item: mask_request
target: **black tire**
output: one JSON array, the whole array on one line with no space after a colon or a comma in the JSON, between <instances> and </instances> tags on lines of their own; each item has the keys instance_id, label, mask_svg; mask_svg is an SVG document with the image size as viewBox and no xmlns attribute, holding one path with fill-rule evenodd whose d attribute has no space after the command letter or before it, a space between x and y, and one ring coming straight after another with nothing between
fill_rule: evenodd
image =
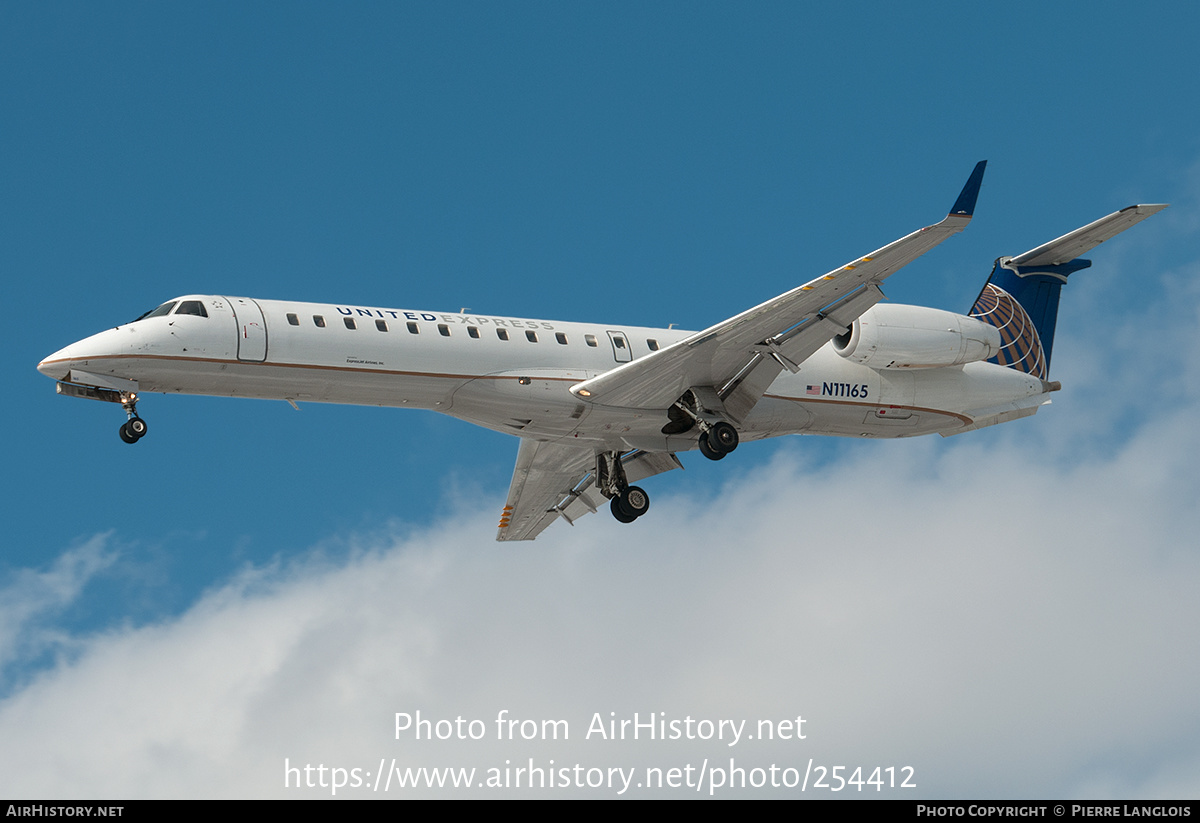
<instances>
[{"instance_id":1,"label":"black tire","mask_svg":"<svg viewBox=\"0 0 1200 823\"><path fill-rule=\"evenodd\" d=\"M619 507L623 513L634 519L643 515L648 511L650 504L649 496L642 488L635 486L628 486L616 499Z\"/></svg>"},{"instance_id":2,"label":"black tire","mask_svg":"<svg viewBox=\"0 0 1200 823\"><path fill-rule=\"evenodd\" d=\"M132 444L137 442L138 436L130 432L129 431L128 423L126 423L121 425L119 432L121 438L125 443Z\"/></svg>"},{"instance_id":3,"label":"black tire","mask_svg":"<svg viewBox=\"0 0 1200 823\"><path fill-rule=\"evenodd\" d=\"M724 453L728 454L736 449L740 440L738 433L734 426L724 421L714 423L709 432L709 444L715 446Z\"/></svg>"},{"instance_id":4,"label":"black tire","mask_svg":"<svg viewBox=\"0 0 1200 823\"><path fill-rule=\"evenodd\" d=\"M622 523L631 523L636 520L636 516L632 516L625 514L620 505L620 497L612 497L610 504L610 509L615 519Z\"/></svg>"},{"instance_id":5,"label":"black tire","mask_svg":"<svg viewBox=\"0 0 1200 823\"><path fill-rule=\"evenodd\" d=\"M147 433L147 425L143 419L135 416L129 419L125 425L128 432L138 440Z\"/></svg>"},{"instance_id":6,"label":"black tire","mask_svg":"<svg viewBox=\"0 0 1200 823\"><path fill-rule=\"evenodd\" d=\"M714 450L710 444L708 437L708 433L702 433L699 438L699 449L702 455L709 459L714 461L723 459L726 453Z\"/></svg>"}]
</instances>

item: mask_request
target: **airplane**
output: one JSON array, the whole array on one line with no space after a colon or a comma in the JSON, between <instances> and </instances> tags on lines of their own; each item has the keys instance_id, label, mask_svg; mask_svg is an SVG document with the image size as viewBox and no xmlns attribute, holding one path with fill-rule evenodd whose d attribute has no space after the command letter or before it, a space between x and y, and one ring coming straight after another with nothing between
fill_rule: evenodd
<instances>
[{"instance_id":1,"label":"airplane","mask_svg":"<svg viewBox=\"0 0 1200 823\"><path fill-rule=\"evenodd\" d=\"M1091 265L1079 255L1164 208L1165 204L1132 205L1015 257L1000 257L968 314L882 302L884 279L969 225L987 162L980 161L945 218L702 331L535 320L517 317L291 302L209 295L181 295L132 321L71 344L38 363L38 370L56 381L57 393L121 404L127 414L119 437L136 444L148 431L136 408L141 392L239 397L428 409L520 437L516 464L497 532L498 541L532 540L559 518L570 523L606 504L617 521L630 524L648 512L650 496L634 482L683 466L677 454L697 449L708 459L721 460L747 441L791 434L892 438L930 434L953 435L1033 415L1062 385L1048 377L1060 290L1070 275Z\"/></svg>"}]
</instances>

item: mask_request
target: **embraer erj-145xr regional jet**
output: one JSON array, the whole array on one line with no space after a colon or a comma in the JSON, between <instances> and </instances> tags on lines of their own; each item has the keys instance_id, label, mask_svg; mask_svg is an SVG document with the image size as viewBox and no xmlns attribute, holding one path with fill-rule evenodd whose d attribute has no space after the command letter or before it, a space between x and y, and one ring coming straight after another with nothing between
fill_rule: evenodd
<instances>
[{"instance_id":1,"label":"embraer erj-145xr regional jet","mask_svg":"<svg viewBox=\"0 0 1200 823\"><path fill-rule=\"evenodd\" d=\"M497 533L499 541L533 539L557 518L571 522L608 502L614 518L628 524L648 512L650 496L633 482L682 466L676 453L697 449L708 459L721 460L745 441L798 433L886 438L959 433L1031 415L1061 386L1047 380L1060 290L1070 274L1091 265L1079 255L1167 206L1135 204L1016 257L1000 257L968 314L881 302L883 279L961 230L971 221L985 166L979 162L946 218L701 332L200 295L173 299L134 321L89 337L48 356L37 368L57 381L58 393L120 403L128 414L119 435L135 444L148 430L135 408L142 391L431 409L520 438L517 462Z\"/></svg>"}]
</instances>

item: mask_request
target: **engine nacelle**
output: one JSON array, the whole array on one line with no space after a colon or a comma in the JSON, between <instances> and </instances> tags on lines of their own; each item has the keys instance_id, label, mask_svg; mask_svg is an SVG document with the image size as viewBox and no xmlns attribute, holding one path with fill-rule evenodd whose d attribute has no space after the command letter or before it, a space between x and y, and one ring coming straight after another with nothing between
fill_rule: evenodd
<instances>
[{"instance_id":1,"label":"engine nacelle","mask_svg":"<svg viewBox=\"0 0 1200 823\"><path fill-rule=\"evenodd\" d=\"M858 318L847 332L833 339L834 350L843 357L875 369L913 369L952 366L988 359L999 352L1001 345L999 329L973 318L937 309L907 305L877 304Z\"/></svg>"}]
</instances>

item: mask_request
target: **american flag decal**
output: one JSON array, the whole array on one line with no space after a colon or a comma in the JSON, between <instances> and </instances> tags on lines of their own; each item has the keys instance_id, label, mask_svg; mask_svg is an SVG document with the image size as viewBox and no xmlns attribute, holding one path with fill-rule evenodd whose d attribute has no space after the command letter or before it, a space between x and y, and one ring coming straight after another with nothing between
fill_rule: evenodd
<instances>
[{"instance_id":1,"label":"american flag decal","mask_svg":"<svg viewBox=\"0 0 1200 823\"><path fill-rule=\"evenodd\" d=\"M815 396L819 396L821 393L821 385L807 385L806 391L806 395Z\"/></svg>"}]
</instances>

